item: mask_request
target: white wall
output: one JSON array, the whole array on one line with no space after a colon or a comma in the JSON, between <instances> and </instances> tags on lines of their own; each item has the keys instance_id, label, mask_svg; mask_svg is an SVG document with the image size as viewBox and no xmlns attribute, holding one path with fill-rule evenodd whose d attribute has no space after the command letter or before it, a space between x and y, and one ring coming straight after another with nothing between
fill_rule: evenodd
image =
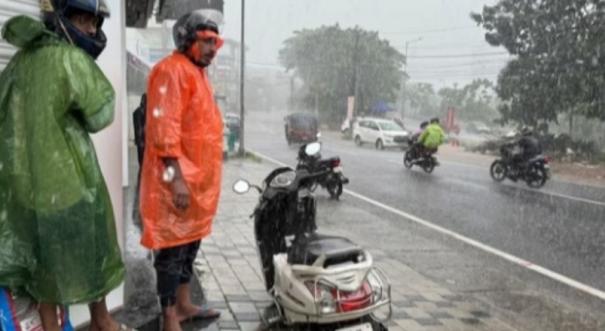
<instances>
[{"instance_id":1,"label":"white wall","mask_svg":"<svg viewBox=\"0 0 605 331\"><path fill-rule=\"evenodd\" d=\"M108 45L97 61L100 66L112 83L116 94L115 118L113 124L93 137L98 157L109 191L114 209L119 242L123 249L124 243L123 185L127 185L127 148L125 140L121 137L127 137L127 121L128 111L126 105L126 62L125 39L125 18L124 3L120 0L108 0L107 3L111 11L111 17L105 21L103 28L108 39ZM70 308L72 323L76 326L89 321L89 314L86 306L75 306ZM109 308L114 309L122 305L124 301L124 293L121 286L107 298Z\"/></svg>"}]
</instances>

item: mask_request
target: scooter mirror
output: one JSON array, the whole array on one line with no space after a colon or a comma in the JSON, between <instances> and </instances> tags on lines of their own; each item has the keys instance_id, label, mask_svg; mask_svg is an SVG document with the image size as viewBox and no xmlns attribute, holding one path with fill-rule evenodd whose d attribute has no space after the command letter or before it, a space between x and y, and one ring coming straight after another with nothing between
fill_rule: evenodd
<instances>
[{"instance_id":1,"label":"scooter mirror","mask_svg":"<svg viewBox=\"0 0 605 331\"><path fill-rule=\"evenodd\" d=\"M314 143L309 143L305 148L305 154L307 154L309 156L313 156L320 152L321 148L321 144L317 142L312 142Z\"/></svg>"},{"instance_id":2,"label":"scooter mirror","mask_svg":"<svg viewBox=\"0 0 605 331\"><path fill-rule=\"evenodd\" d=\"M246 193L250 190L251 186L250 185L246 180L241 179L239 180L238 180L234 183L232 188L235 193L242 194Z\"/></svg>"}]
</instances>

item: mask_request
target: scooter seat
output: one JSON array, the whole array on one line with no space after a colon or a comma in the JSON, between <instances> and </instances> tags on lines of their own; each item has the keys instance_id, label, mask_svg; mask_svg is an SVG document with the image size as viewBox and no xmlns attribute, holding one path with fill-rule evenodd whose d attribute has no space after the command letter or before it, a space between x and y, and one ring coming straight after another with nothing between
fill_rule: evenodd
<instances>
[{"instance_id":1,"label":"scooter seat","mask_svg":"<svg viewBox=\"0 0 605 331\"><path fill-rule=\"evenodd\" d=\"M325 256L323 267L330 265L348 262L357 262L359 255L363 253L362 248L348 239L343 237L323 235L315 233L308 236L301 237L294 242L288 253L288 263L293 264L313 265L320 257Z\"/></svg>"}]
</instances>

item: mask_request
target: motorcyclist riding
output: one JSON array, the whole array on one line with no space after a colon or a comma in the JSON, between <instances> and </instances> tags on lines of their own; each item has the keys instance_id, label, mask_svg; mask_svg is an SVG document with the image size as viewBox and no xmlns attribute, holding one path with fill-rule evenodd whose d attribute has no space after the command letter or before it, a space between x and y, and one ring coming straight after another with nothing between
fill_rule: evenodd
<instances>
[{"instance_id":1,"label":"motorcyclist riding","mask_svg":"<svg viewBox=\"0 0 605 331\"><path fill-rule=\"evenodd\" d=\"M413 133L409 140L409 144L412 155L415 155L422 150L422 146L420 142L419 143L419 138L426 128L428 126L429 122L427 121L423 121L420 125L418 130Z\"/></svg>"},{"instance_id":2,"label":"motorcyclist riding","mask_svg":"<svg viewBox=\"0 0 605 331\"><path fill-rule=\"evenodd\" d=\"M517 148L515 153L513 153L512 158L514 163L518 169L525 169L529 161L533 158L543 153L541 145L539 141L534 135L533 131L529 128L522 128L521 134L521 138L514 144Z\"/></svg>"},{"instance_id":3,"label":"motorcyclist riding","mask_svg":"<svg viewBox=\"0 0 605 331\"><path fill-rule=\"evenodd\" d=\"M425 153L431 155L437 152L439 146L445 142L445 134L439 123L439 118L435 118L430 119L430 123L422 133L418 139L423 148Z\"/></svg>"},{"instance_id":4,"label":"motorcyclist riding","mask_svg":"<svg viewBox=\"0 0 605 331\"><path fill-rule=\"evenodd\" d=\"M419 141L418 140L420 136L424 131L429 124L429 122L427 121L423 121L420 125L418 130L411 136L410 140L415 143Z\"/></svg>"}]
</instances>

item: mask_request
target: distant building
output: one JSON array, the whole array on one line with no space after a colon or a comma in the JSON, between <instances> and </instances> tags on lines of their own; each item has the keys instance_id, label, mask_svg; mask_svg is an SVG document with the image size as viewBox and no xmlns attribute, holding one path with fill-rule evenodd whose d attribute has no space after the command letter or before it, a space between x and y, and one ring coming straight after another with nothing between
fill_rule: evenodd
<instances>
[{"instance_id":1,"label":"distant building","mask_svg":"<svg viewBox=\"0 0 605 331\"><path fill-rule=\"evenodd\" d=\"M146 64L150 67L172 52L175 48L172 35L172 27L175 21L170 19L159 24L150 21L146 29L127 28L127 47L129 54L129 63L131 63L128 79L129 86L131 91L140 91L145 88L147 78L141 79L143 71L139 65L132 67L140 62ZM230 39L226 39L224 44L213 63L208 69L215 92L215 97L224 112L237 112L239 108L240 49L240 42ZM222 24L218 28L222 31Z\"/></svg>"},{"instance_id":2,"label":"distant building","mask_svg":"<svg viewBox=\"0 0 605 331\"><path fill-rule=\"evenodd\" d=\"M213 17L219 25L223 23L222 15L224 11L224 0L181 0L177 1L171 0L159 0L158 12L157 17L158 22L168 19L176 20L184 14L199 9L214 11L221 14L220 19Z\"/></svg>"},{"instance_id":3,"label":"distant building","mask_svg":"<svg viewBox=\"0 0 605 331\"><path fill-rule=\"evenodd\" d=\"M126 26L136 28L145 28L150 23L149 20L155 8L156 16L156 22L160 23L166 20L176 20L185 13L200 9L206 11L208 16L214 20L219 24L223 24L224 0L157 0L126 0Z\"/></svg>"}]
</instances>

